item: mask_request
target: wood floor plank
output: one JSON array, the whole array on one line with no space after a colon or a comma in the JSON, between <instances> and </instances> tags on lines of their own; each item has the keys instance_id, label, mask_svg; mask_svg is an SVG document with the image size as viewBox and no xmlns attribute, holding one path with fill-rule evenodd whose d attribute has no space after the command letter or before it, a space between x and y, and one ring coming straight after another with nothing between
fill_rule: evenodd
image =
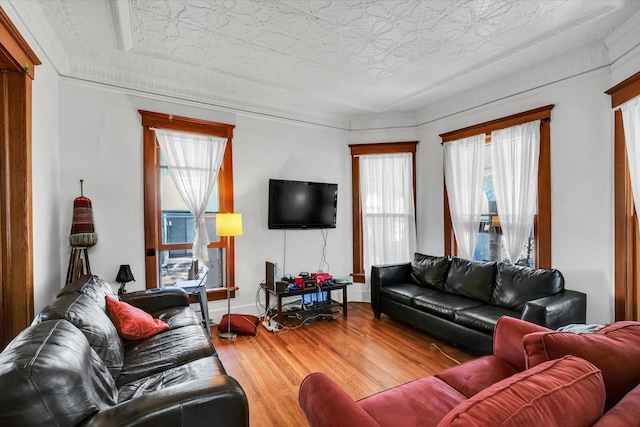
<instances>
[{"instance_id":1,"label":"wood floor plank","mask_svg":"<svg viewBox=\"0 0 640 427\"><path fill-rule=\"evenodd\" d=\"M356 400L415 379L434 374L457 364L438 350L435 346L461 363L474 357L456 348L450 346L385 315L380 319L374 319L369 303L348 303L349 316L331 320L313 320L306 326L274 334L260 326L258 335L254 337L241 336L232 341L218 340L216 327L211 328L218 354L228 373L238 380L248 396L251 427L270 427L307 426L306 419L298 404L298 389L301 382L308 374L319 371L325 373L335 380L348 394Z\"/></svg>"}]
</instances>

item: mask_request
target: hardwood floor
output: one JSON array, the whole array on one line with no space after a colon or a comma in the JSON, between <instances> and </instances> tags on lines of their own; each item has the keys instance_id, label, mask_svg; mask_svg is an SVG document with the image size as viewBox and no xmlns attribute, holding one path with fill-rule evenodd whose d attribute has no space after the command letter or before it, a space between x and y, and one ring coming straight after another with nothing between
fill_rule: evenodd
<instances>
[{"instance_id":1,"label":"hardwood floor","mask_svg":"<svg viewBox=\"0 0 640 427\"><path fill-rule=\"evenodd\" d=\"M309 373L321 371L329 375L352 397L356 400L391 387L425 376L433 374L456 364L436 348L433 343L451 357L461 362L469 360L472 356L384 315L379 319L374 319L369 303L348 303L349 316L331 320L312 320L309 325L285 332L272 333L260 326L256 337L241 336L232 341L218 340L216 327L211 328L218 354L228 373L239 381L248 396L251 427L269 427L308 426L307 421L298 403L298 389L301 382Z\"/></svg>"}]
</instances>

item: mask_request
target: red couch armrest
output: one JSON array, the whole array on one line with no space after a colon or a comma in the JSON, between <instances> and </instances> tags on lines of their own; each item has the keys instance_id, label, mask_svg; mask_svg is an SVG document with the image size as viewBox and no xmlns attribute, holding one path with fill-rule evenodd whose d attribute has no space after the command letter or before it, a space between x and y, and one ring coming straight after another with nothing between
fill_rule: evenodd
<instances>
[{"instance_id":1,"label":"red couch armrest","mask_svg":"<svg viewBox=\"0 0 640 427\"><path fill-rule=\"evenodd\" d=\"M311 427L381 427L355 401L331 379L327 375L317 372L309 375L302 381L299 391L299 403L309 422Z\"/></svg>"},{"instance_id":2,"label":"red couch armrest","mask_svg":"<svg viewBox=\"0 0 640 427\"><path fill-rule=\"evenodd\" d=\"M504 316L497 321L494 333L493 354L511 365L519 371L524 371L526 368L523 341L523 337L529 333L538 332L549 332L551 330L542 326L515 318Z\"/></svg>"}]
</instances>

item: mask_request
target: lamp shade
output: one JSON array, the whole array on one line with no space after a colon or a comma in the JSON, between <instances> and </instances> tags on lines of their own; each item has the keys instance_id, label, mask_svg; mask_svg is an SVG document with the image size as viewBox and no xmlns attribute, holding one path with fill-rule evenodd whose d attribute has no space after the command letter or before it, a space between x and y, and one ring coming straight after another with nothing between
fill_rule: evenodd
<instances>
[{"instance_id":1,"label":"lamp shade","mask_svg":"<svg viewBox=\"0 0 640 427\"><path fill-rule=\"evenodd\" d=\"M243 234L242 219L241 214L237 213L218 213L216 216L216 232L218 236L239 236Z\"/></svg>"},{"instance_id":2,"label":"lamp shade","mask_svg":"<svg viewBox=\"0 0 640 427\"><path fill-rule=\"evenodd\" d=\"M132 273L129 265L120 265L120 267L116 277L115 281L119 283L127 283L131 281L135 281L134 277Z\"/></svg>"}]
</instances>

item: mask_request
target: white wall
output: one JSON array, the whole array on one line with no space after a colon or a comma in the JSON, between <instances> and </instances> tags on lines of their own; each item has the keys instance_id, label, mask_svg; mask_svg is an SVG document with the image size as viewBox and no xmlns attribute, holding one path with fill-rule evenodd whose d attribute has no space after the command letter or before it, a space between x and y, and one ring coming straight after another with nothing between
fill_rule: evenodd
<instances>
[{"instance_id":1,"label":"white wall","mask_svg":"<svg viewBox=\"0 0 640 427\"><path fill-rule=\"evenodd\" d=\"M325 230L327 237L326 260L330 266L329 273L338 276L348 275L351 271L351 187L350 160L345 131L310 126L243 115L238 115L234 131L233 150L235 210L243 214L243 236L236 238L236 265L237 283L241 288L238 300L231 303L243 312L250 312L254 309L258 284L265 279L265 260L276 262L280 273L297 274L302 271L318 271L322 256L323 238L321 230L268 230L267 225L268 182L269 178L338 183L337 228ZM225 302L210 303L214 310L226 309Z\"/></svg>"},{"instance_id":2,"label":"white wall","mask_svg":"<svg viewBox=\"0 0 640 427\"><path fill-rule=\"evenodd\" d=\"M567 288L588 293L587 321L591 323L605 323L613 321L613 162L612 117L609 97L603 93L611 86L611 76L609 70L599 70L499 101L442 118L426 119L427 124L420 126L418 132L420 143L417 159L418 199L418 249L423 252L436 255L442 254L444 246L443 225L443 153L439 134L554 103L551 118L552 206L552 265L564 274ZM384 136L387 131L380 131Z\"/></svg>"},{"instance_id":3,"label":"white wall","mask_svg":"<svg viewBox=\"0 0 640 427\"><path fill-rule=\"evenodd\" d=\"M33 121L32 148L32 157L33 231L34 283L34 309L36 313L55 297L61 286L59 278L61 274L59 242L62 238L59 227L60 221L59 148L59 114L58 76L56 72L45 60L42 66L37 67L33 84L33 101L32 117ZM40 53L36 53L44 60Z\"/></svg>"},{"instance_id":4,"label":"white wall","mask_svg":"<svg viewBox=\"0 0 640 427\"><path fill-rule=\"evenodd\" d=\"M235 211L243 214L244 235L236 238L236 280L241 289L232 303L233 311L257 313L256 294L259 284L264 278L266 260L274 261L288 273L317 270L321 259L323 240L320 230L286 231L286 260L285 257L285 231L267 229L268 178L279 178L338 183L338 227L328 231L326 258L334 275L350 274L351 242L343 237L351 235L350 210L351 205L349 157L345 131L234 114L135 96L70 81L60 83L60 139L61 225L60 264L66 269L70 247L67 242L71 224L73 199L79 195L79 179L84 179L84 194L92 200L98 243L89 250L92 272L116 286L114 280L119 264L130 264L137 281L127 285L128 291L144 289L144 248L142 146L142 129L138 109L142 109L237 124L234 130L233 149ZM226 301L209 303L214 321L226 310Z\"/></svg>"},{"instance_id":5,"label":"white wall","mask_svg":"<svg viewBox=\"0 0 640 427\"><path fill-rule=\"evenodd\" d=\"M137 281L127 286L132 290L144 288L144 266L141 127L138 108L211 119L222 117L235 122L233 147L234 153L235 210L243 214L245 233L236 239L237 282L241 289L231 305L235 311L255 313L257 285L264 279L264 260L276 261L285 274L317 269L321 260L323 238L320 231L283 231L266 229L268 178L279 178L334 182L339 184L338 229L328 231L327 260L334 275L347 275L351 270L351 201L349 143L418 140L418 251L441 255L443 248L442 148L438 134L549 104L555 104L552 114L552 182L553 266L564 273L568 287L588 293L588 322L605 323L613 320L613 260L612 127L608 96L603 93L612 83L608 70L601 70L504 100L432 121L422 126L395 127L387 123L379 129L351 132L225 112L168 103L67 81L60 83L60 268L66 271L69 249L66 241L70 226L72 202L79 193L78 179L85 178L85 195L92 199L99 243L89 251L93 273L113 282L119 263L130 263ZM368 300L367 286L354 285L350 290L350 300ZM225 302L221 301L209 304L215 321L226 308Z\"/></svg>"},{"instance_id":6,"label":"white wall","mask_svg":"<svg viewBox=\"0 0 640 427\"><path fill-rule=\"evenodd\" d=\"M121 264L130 264L136 281L129 285L127 289L144 288L144 244L142 162L142 131L139 114L125 94L101 89L63 80L60 85L60 201L61 205L60 240L60 263L65 273L69 260L70 247L68 241L71 225L74 199L80 195L80 179L84 179L84 195L92 201L94 220L99 242L88 250L92 273L112 283Z\"/></svg>"}]
</instances>

